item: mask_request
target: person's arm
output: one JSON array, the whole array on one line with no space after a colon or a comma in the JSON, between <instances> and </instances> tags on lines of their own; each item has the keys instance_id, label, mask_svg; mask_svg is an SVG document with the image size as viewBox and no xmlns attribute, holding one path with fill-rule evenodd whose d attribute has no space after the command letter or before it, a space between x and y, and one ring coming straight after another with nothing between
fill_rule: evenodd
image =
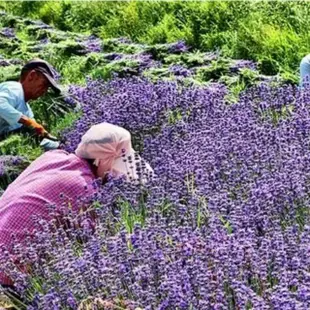
<instances>
[{"instance_id":1,"label":"person's arm","mask_svg":"<svg viewBox=\"0 0 310 310\"><path fill-rule=\"evenodd\" d=\"M34 129L38 135L42 136L46 136L48 133L44 128L43 126L39 124L34 120L27 117L21 112L14 108L10 103L9 98L4 95L0 97L0 117L4 119L10 126L17 125L15 124L19 123L28 127L30 127L34 128Z\"/></svg>"},{"instance_id":2,"label":"person's arm","mask_svg":"<svg viewBox=\"0 0 310 310\"><path fill-rule=\"evenodd\" d=\"M53 141L58 141L58 138L50 134L41 124L37 123L34 119L26 117L27 116L22 115L19 121L19 123L23 124L24 126L31 127L34 129L39 136L46 138Z\"/></svg>"},{"instance_id":3,"label":"person's arm","mask_svg":"<svg viewBox=\"0 0 310 310\"><path fill-rule=\"evenodd\" d=\"M18 123L20 123L27 127L31 127L35 130L38 135L43 136L47 136L48 134L48 133L43 126L38 123L33 119L27 117L23 115L22 115L19 120Z\"/></svg>"}]
</instances>

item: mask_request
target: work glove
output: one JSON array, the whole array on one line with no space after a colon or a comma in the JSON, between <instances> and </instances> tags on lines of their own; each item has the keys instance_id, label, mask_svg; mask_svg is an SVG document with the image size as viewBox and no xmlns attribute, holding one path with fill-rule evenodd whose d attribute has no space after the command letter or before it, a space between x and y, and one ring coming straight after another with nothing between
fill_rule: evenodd
<instances>
[{"instance_id":1,"label":"work glove","mask_svg":"<svg viewBox=\"0 0 310 310\"><path fill-rule=\"evenodd\" d=\"M42 125L38 124L34 127L33 127L37 135L44 137L48 135L48 133Z\"/></svg>"},{"instance_id":2,"label":"work glove","mask_svg":"<svg viewBox=\"0 0 310 310\"><path fill-rule=\"evenodd\" d=\"M35 131L37 135L44 137L48 135L48 133L42 125L38 123L33 119L27 118L29 119L24 120L24 125L29 126L27 127L32 127Z\"/></svg>"}]
</instances>

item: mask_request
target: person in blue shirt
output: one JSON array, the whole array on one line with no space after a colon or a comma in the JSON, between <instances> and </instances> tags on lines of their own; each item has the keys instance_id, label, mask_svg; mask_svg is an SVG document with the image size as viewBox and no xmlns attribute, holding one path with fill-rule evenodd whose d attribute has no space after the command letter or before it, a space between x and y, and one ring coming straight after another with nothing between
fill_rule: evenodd
<instances>
[{"instance_id":1,"label":"person in blue shirt","mask_svg":"<svg viewBox=\"0 0 310 310\"><path fill-rule=\"evenodd\" d=\"M45 94L50 86L58 95L60 93L60 89L54 79L53 70L50 65L46 61L39 59L33 59L26 64L22 69L19 81L11 81L0 83L0 136L4 136L9 133L20 129L24 127L32 128L40 137L52 137L43 126L35 121L34 116L28 101L37 99Z\"/></svg>"},{"instance_id":2,"label":"person in blue shirt","mask_svg":"<svg viewBox=\"0 0 310 310\"><path fill-rule=\"evenodd\" d=\"M300 82L299 86L302 87L306 86L306 84L310 84L310 54L308 54L301 60L300 67Z\"/></svg>"}]
</instances>

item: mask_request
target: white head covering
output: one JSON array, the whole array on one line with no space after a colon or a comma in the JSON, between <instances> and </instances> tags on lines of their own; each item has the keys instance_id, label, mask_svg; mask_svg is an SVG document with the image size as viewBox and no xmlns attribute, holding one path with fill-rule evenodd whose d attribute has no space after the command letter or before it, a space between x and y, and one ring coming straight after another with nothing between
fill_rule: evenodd
<instances>
[{"instance_id":1,"label":"white head covering","mask_svg":"<svg viewBox=\"0 0 310 310\"><path fill-rule=\"evenodd\" d=\"M98 167L97 174L102 177L109 173L116 177L121 175L125 175L127 181L140 181L144 183L152 177L153 171L149 164L138 155L132 147L130 133L125 129L121 127L107 123L101 123L91 127L83 136L82 139L75 152L77 156L87 159L95 159L94 164Z\"/></svg>"}]
</instances>

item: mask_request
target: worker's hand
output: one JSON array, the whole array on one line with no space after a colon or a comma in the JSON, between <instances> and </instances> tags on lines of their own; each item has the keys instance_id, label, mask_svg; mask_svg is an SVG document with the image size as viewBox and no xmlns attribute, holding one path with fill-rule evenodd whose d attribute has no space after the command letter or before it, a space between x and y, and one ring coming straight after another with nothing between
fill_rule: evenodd
<instances>
[{"instance_id":1,"label":"worker's hand","mask_svg":"<svg viewBox=\"0 0 310 310\"><path fill-rule=\"evenodd\" d=\"M48 133L43 126L35 121L36 120L30 119L29 126L33 128L35 130L36 134L40 136L45 137Z\"/></svg>"},{"instance_id":2,"label":"worker's hand","mask_svg":"<svg viewBox=\"0 0 310 310\"><path fill-rule=\"evenodd\" d=\"M37 125L32 127L34 128L34 129L37 135L44 137L45 137L49 134L48 133L43 126L37 123Z\"/></svg>"},{"instance_id":3,"label":"worker's hand","mask_svg":"<svg viewBox=\"0 0 310 310\"><path fill-rule=\"evenodd\" d=\"M33 119L23 116L19 122L28 127L32 127L35 131L37 135L44 137L48 135L48 133L42 125L38 123Z\"/></svg>"}]
</instances>

